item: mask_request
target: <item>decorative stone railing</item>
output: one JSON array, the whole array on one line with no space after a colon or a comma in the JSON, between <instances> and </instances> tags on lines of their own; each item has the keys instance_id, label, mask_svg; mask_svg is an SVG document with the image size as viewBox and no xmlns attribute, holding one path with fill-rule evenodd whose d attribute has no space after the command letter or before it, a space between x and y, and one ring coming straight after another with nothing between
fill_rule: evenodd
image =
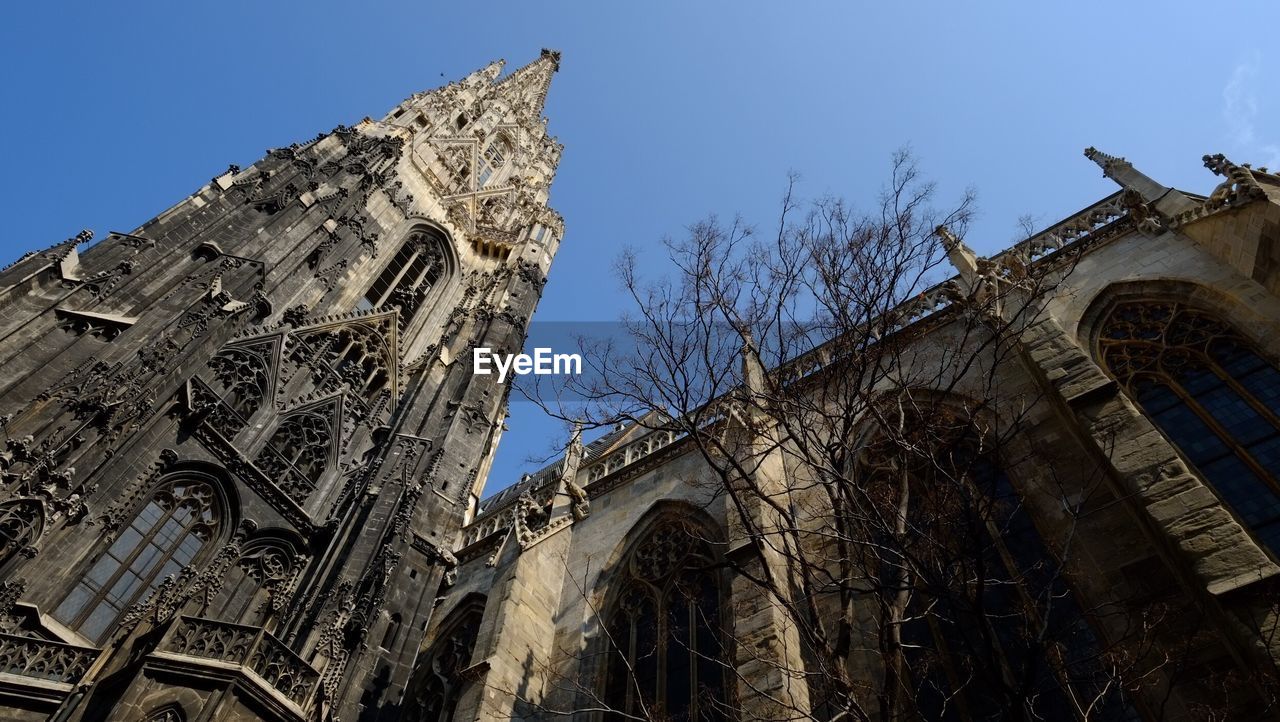
<instances>
[{"instance_id":1,"label":"decorative stone railing","mask_svg":"<svg viewBox=\"0 0 1280 722\"><path fill-rule=\"evenodd\" d=\"M990 259L999 265L1015 258L1022 262L1032 262L1067 247L1105 227L1127 215L1130 211L1122 202L1123 192L1118 192L1100 201L997 254Z\"/></svg>"},{"instance_id":2,"label":"decorative stone railing","mask_svg":"<svg viewBox=\"0 0 1280 722\"><path fill-rule=\"evenodd\" d=\"M0 633L0 673L33 678L64 684L74 684L82 678L99 654L99 650L70 645L59 642Z\"/></svg>"},{"instance_id":3,"label":"decorative stone railing","mask_svg":"<svg viewBox=\"0 0 1280 722\"><path fill-rule=\"evenodd\" d=\"M159 651L235 664L250 670L300 708L306 708L317 686L320 675L300 657L262 628L184 616L179 619Z\"/></svg>"},{"instance_id":4,"label":"decorative stone railing","mask_svg":"<svg viewBox=\"0 0 1280 722\"><path fill-rule=\"evenodd\" d=\"M591 483L624 467L632 464L671 444L676 438L675 431L659 429L652 432L620 448L606 454L587 467L587 482Z\"/></svg>"}]
</instances>

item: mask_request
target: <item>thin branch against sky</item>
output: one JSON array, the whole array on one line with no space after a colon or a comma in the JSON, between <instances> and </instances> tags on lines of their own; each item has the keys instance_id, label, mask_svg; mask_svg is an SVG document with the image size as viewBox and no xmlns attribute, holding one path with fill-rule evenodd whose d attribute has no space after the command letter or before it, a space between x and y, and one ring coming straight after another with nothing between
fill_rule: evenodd
<instances>
[{"instance_id":1,"label":"thin branch against sky","mask_svg":"<svg viewBox=\"0 0 1280 722\"><path fill-rule=\"evenodd\" d=\"M9 172L0 181L8 228L0 247L0 264L80 231L129 230L171 205L232 163L246 164L261 156L264 143L280 147L366 116L379 117L404 96L448 82L498 56L519 64L547 45L565 53L547 108L552 130L567 147L551 197L569 229L535 321L612 321L626 304L607 268L623 247L637 247L651 270L661 264L659 241L712 212L770 224L792 170L804 175L797 192L809 198L833 194L873 204L885 158L908 142L944 198L977 187L980 212L966 241L987 254L1006 244L1024 213L1047 223L1114 190L1079 153L1088 144L1128 158L1162 183L1204 192L1214 183L1198 162L1204 153L1225 152L1239 162L1274 163L1279 96L1265 92L1280 66L1270 34L1280 17L1276 4L1256 1L1216 14L1193 2L1149 8L1102 3L1045 8L1006 4L972 7L941 3L927 11L838 3L725 7L713 4L509 5L477 27L467 7L405 2L351 6L317 1L305 13L283 4L223 3L215 14L199 6L132 8L84 2L16 5L0 29L0 75L4 81ZM529 456L565 434L529 404L515 404L490 480L490 492L517 480Z\"/></svg>"}]
</instances>

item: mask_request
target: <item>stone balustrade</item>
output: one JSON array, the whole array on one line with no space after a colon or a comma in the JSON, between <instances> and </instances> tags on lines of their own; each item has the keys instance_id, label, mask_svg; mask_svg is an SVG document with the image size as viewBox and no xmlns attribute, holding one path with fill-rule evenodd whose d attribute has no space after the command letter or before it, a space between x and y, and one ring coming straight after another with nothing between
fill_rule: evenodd
<instances>
[{"instance_id":1,"label":"stone balustrade","mask_svg":"<svg viewBox=\"0 0 1280 722\"><path fill-rule=\"evenodd\" d=\"M160 651L236 664L253 672L273 688L300 708L306 708L316 688L320 675L304 660L262 628L184 616L178 620L160 647Z\"/></svg>"},{"instance_id":2,"label":"stone balustrade","mask_svg":"<svg viewBox=\"0 0 1280 722\"><path fill-rule=\"evenodd\" d=\"M98 655L99 650L42 639L0 633L0 672L17 676L34 678L62 684L74 684L82 678Z\"/></svg>"}]
</instances>

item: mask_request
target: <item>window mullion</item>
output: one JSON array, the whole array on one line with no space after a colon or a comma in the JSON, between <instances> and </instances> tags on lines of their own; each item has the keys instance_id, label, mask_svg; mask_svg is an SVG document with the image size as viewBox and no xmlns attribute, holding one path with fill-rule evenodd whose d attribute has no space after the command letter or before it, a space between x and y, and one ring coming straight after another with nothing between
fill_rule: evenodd
<instances>
[{"instance_id":1,"label":"window mullion","mask_svg":"<svg viewBox=\"0 0 1280 722\"><path fill-rule=\"evenodd\" d=\"M1166 376L1166 383L1173 391L1219 438L1258 478L1268 485L1273 492L1280 494L1280 485L1271 473L1261 466L1245 448L1210 414L1203 408L1192 394L1188 393L1176 379ZM1192 466L1199 468L1192 461ZM1213 483L1206 484L1212 488Z\"/></svg>"},{"instance_id":2,"label":"window mullion","mask_svg":"<svg viewBox=\"0 0 1280 722\"><path fill-rule=\"evenodd\" d=\"M398 287L403 277L413 262L422 251L419 249L414 249L410 256L406 261L402 263L401 267L396 273L391 283L389 283L387 289L381 294L376 306L383 306Z\"/></svg>"},{"instance_id":3,"label":"window mullion","mask_svg":"<svg viewBox=\"0 0 1280 722\"><path fill-rule=\"evenodd\" d=\"M1246 402L1251 407L1272 424L1276 431L1280 433L1280 415L1257 399L1254 394L1244 387L1215 360L1206 354L1209 359L1210 369Z\"/></svg>"}]
</instances>

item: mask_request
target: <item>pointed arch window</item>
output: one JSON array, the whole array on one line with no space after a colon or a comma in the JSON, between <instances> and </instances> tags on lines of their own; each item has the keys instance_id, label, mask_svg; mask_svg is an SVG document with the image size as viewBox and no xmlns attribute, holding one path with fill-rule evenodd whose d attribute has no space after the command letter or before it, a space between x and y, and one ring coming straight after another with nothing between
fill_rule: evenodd
<instances>
[{"instance_id":1,"label":"pointed arch window","mask_svg":"<svg viewBox=\"0 0 1280 722\"><path fill-rule=\"evenodd\" d=\"M0 566L2 566L17 554L29 549L41 535L44 525L43 506L36 500L17 500L0 505Z\"/></svg>"},{"instance_id":2,"label":"pointed arch window","mask_svg":"<svg viewBox=\"0 0 1280 722\"><path fill-rule=\"evenodd\" d=\"M451 722L465 687L465 682L460 673L469 667L483 615L484 601L474 600L462 608L455 610L441 627L441 631L426 653L421 657L415 674L418 678L414 696L416 711L406 717L417 722Z\"/></svg>"},{"instance_id":3,"label":"pointed arch window","mask_svg":"<svg viewBox=\"0 0 1280 722\"><path fill-rule=\"evenodd\" d=\"M444 272L444 238L437 232L426 229L420 229L413 232L358 302L358 309L366 310L387 305L397 305L406 316L413 314L431 289L438 283Z\"/></svg>"},{"instance_id":4,"label":"pointed arch window","mask_svg":"<svg viewBox=\"0 0 1280 722\"><path fill-rule=\"evenodd\" d=\"M512 145L504 135L500 135L489 144L481 155L477 177L477 188L483 188L498 173L512 155Z\"/></svg>"},{"instance_id":5,"label":"pointed arch window","mask_svg":"<svg viewBox=\"0 0 1280 722\"><path fill-rule=\"evenodd\" d=\"M1061 573L1061 568L1026 511L1017 490L965 412L936 407L910 411L906 422L888 424L861 451L853 484L860 490L835 510L839 530L864 530L869 538L866 576L879 580L869 590L897 603L900 588L910 589L899 627L904 665L900 684L921 718L933 720L995 719L1022 700L1035 700L1036 713L1046 719L1072 719L1070 698L1095 699L1100 719L1129 719L1128 703L1097 664L1100 644ZM838 559L846 551L831 549Z\"/></svg>"},{"instance_id":6,"label":"pointed arch window","mask_svg":"<svg viewBox=\"0 0 1280 722\"><path fill-rule=\"evenodd\" d=\"M284 595L305 558L299 555L290 544L272 540L250 542L234 566L227 573L216 601L216 607L221 610L220 618L245 624L260 624L271 614L278 611L284 599Z\"/></svg>"},{"instance_id":7,"label":"pointed arch window","mask_svg":"<svg viewBox=\"0 0 1280 722\"><path fill-rule=\"evenodd\" d=\"M209 482L198 478L181 478L162 484L126 528L97 559L54 612L55 618L97 643L102 642L130 606L144 599L167 577L194 563L202 551L216 537L223 518L215 489Z\"/></svg>"},{"instance_id":8,"label":"pointed arch window","mask_svg":"<svg viewBox=\"0 0 1280 722\"><path fill-rule=\"evenodd\" d=\"M1134 301L1118 304L1102 322L1098 343L1102 366L1117 380L1264 546L1280 557L1280 370L1229 324L1206 311L1175 302Z\"/></svg>"},{"instance_id":9,"label":"pointed arch window","mask_svg":"<svg viewBox=\"0 0 1280 722\"><path fill-rule=\"evenodd\" d=\"M725 720L725 670L721 660L727 659L720 619L721 595L706 534L677 518L667 518L655 525L630 553L615 591L607 624L609 646L602 699L612 711L605 719Z\"/></svg>"}]
</instances>

